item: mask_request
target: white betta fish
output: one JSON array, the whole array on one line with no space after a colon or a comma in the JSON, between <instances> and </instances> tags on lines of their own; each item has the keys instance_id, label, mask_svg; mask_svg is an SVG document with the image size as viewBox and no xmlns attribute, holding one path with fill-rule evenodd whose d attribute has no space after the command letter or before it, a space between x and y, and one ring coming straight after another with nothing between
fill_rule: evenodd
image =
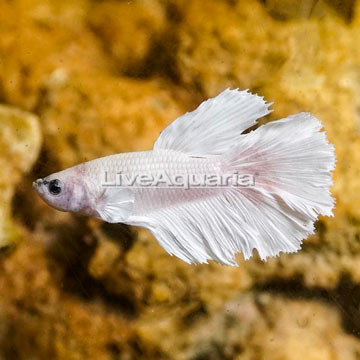
<instances>
[{"instance_id":1,"label":"white betta fish","mask_svg":"<svg viewBox=\"0 0 360 360\"><path fill-rule=\"evenodd\" d=\"M335 166L334 146L328 143L320 122L311 113L301 113L263 125L248 133L243 132L256 124L257 120L271 112L263 98L245 91L227 89L217 96L202 103L197 109L178 118L163 131L150 151L117 154L90 161L37 180L33 185L41 197L50 205L62 211L69 211L94 216L110 223L122 223L144 227L150 230L167 252L189 263L206 263L211 260L228 265L236 265L235 254L241 252L247 260L256 248L262 260L270 256L275 256L282 252L289 253L299 251L303 239L314 232L314 222L319 215L332 216L334 202L329 189L332 184L332 171Z\"/></svg>"}]
</instances>

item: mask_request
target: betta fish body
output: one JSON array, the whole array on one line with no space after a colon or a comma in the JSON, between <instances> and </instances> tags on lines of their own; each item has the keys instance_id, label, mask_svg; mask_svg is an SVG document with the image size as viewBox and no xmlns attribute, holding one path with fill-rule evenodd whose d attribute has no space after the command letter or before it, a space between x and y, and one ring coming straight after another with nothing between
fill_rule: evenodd
<instances>
[{"instance_id":1,"label":"betta fish body","mask_svg":"<svg viewBox=\"0 0 360 360\"><path fill-rule=\"evenodd\" d=\"M335 159L333 145L329 144L320 122L311 113L301 113L263 125L247 133L245 131L256 124L258 119L270 113L269 106L262 98L245 91L227 89L217 96L202 103L197 109L178 118L162 132L150 151L117 154L90 161L37 180L33 185L43 199L50 205L60 210L77 212L96 217L111 223L123 223L148 228L166 251L189 263L206 263L211 260L228 265L236 265L235 254L241 252L247 260L256 248L262 260L270 256L276 256L281 252L290 253L299 250L303 239L314 232L314 223L319 215L332 216L334 201L330 193Z\"/></svg>"}]
</instances>

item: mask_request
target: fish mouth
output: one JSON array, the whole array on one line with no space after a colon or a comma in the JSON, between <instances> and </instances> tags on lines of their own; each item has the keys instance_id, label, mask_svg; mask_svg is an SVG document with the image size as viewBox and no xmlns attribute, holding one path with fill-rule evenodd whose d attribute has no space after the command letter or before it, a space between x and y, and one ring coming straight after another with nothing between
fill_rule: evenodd
<instances>
[{"instance_id":1,"label":"fish mouth","mask_svg":"<svg viewBox=\"0 0 360 360\"><path fill-rule=\"evenodd\" d=\"M33 188L36 189L42 185L43 184L43 180L41 179L42 178L38 179L32 183Z\"/></svg>"},{"instance_id":2,"label":"fish mouth","mask_svg":"<svg viewBox=\"0 0 360 360\"><path fill-rule=\"evenodd\" d=\"M45 179L40 178L36 180L32 183L32 186L40 195L43 191L43 185L46 185L47 181L43 180Z\"/></svg>"}]
</instances>

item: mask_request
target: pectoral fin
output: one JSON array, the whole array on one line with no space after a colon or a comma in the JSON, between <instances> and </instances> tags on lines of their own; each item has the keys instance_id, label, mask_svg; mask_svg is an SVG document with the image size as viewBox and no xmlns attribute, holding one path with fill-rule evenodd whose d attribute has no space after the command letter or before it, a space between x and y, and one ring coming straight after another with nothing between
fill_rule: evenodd
<instances>
[{"instance_id":1,"label":"pectoral fin","mask_svg":"<svg viewBox=\"0 0 360 360\"><path fill-rule=\"evenodd\" d=\"M100 218L105 221L111 223L118 223L126 221L133 213L134 201L134 195L132 189L122 188L114 188L110 187L105 189L101 197L98 201L96 209Z\"/></svg>"}]
</instances>

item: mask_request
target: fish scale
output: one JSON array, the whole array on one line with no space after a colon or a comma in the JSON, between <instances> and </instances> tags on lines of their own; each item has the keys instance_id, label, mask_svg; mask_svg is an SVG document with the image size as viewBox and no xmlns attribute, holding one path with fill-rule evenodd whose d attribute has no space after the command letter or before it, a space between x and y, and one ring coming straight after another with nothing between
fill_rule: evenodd
<instances>
[{"instance_id":1,"label":"fish scale","mask_svg":"<svg viewBox=\"0 0 360 360\"><path fill-rule=\"evenodd\" d=\"M129 174L148 174L155 177L161 172L166 172L170 177L181 174L188 175L221 174L221 162L218 156L208 158L194 157L175 151L160 150L156 151L148 151L110 155L104 158L96 159L85 163L87 174L94 182L103 176L104 172L108 172L108 178L114 181L116 173ZM171 188L148 188L135 188L135 215L142 215L160 208L177 205L182 202L194 201L200 199L212 196L223 190L218 189L204 188L199 189Z\"/></svg>"}]
</instances>

